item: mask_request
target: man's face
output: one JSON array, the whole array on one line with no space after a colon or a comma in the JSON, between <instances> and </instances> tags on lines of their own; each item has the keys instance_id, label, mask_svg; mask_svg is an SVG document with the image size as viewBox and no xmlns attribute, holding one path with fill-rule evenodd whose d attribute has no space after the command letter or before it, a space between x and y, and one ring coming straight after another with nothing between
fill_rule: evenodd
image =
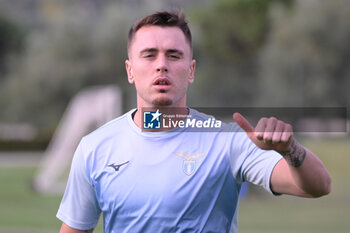
<instances>
[{"instance_id":1,"label":"man's face","mask_svg":"<svg viewBox=\"0 0 350 233\"><path fill-rule=\"evenodd\" d=\"M193 82L194 78L195 64L195 60L192 60L192 52L189 44L180 28L176 27L144 26L137 31L131 43L129 50L129 60L126 61L126 67L129 83L134 83L137 91L137 99L138 107L168 106L177 107L186 107L186 96L188 84Z\"/></svg>"}]
</instances>

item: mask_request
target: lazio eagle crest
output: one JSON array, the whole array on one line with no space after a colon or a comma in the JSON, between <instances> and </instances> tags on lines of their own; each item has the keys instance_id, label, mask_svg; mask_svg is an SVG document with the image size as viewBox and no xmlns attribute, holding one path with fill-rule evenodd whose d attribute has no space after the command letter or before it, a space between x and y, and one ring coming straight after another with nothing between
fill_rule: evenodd
<instances>
[{"instance_id":1,"label":"lazio eagle crest","mask_svg":"<svg viewBox=\"0 0 350 233\"><path fill-rule=\"evenodd\" d=\"M196 161L195 159L204 155L204 153L197 153L192 155L192 156L186 153L177 153L175 154L182 157L186 160L183 161L183 172L187 175L192 175L194 172L196 168Z\"/></svg>"}]
</instances>

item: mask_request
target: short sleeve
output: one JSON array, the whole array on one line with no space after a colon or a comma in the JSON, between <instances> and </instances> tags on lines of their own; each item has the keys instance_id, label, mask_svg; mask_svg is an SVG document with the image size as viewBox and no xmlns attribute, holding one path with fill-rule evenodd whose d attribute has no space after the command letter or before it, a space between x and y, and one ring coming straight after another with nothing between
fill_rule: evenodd
<instances>
[{"instance_id":1,"label":"short sleeve","mask_svg":"<svg viewBox=\"0 0 350 233\"><path fill-rule=\"evenodd\" d=\"M89 183L88 173L86 169L86 161L83 150L83 139L79 145L74 155L68 180L67 186L56 217L69 226L76 229L81 230L86 230L90 229L95 228L98 222L101 211L99 207L94 188L90 182Z\"/></svg>"},{"instance_id":2,"label":"short sleeve","mask_svg":"<svg viewBox=\"0 0 350 233\"><path fill-rule=\"evenodd\" d=\"M271 175L274 168L278 162L282 157L280 154L273 150L263 150L257 147L248 137L244 131L237 126L238 130L234 134L231 146L232 146L231 157L231 167L233 174L237 181L242 182L248 182L257 185L261 186L270 193L275 194L271 189L270 184Z\"/></svg>"}]
</instances>

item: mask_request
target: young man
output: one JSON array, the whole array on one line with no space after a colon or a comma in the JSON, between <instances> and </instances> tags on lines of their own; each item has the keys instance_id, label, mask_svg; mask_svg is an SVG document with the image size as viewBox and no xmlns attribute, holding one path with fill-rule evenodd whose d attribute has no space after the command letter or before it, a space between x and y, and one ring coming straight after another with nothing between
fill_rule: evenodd
<instances>
[{"instance_id":1,"label":"young man","mask_svg":"<svg viewBox=\"0 0 350 233\"><path fill-rule=\"evenodd\" d=\"M129 82L135 85L137 92L137 108L116 119L83 138L75 153L65 194L59 209L57 216L63 222L60 233L92 232L102 211L105 232L237 232L237 205L241 182L246 181L262 186L268 191L274 194L289 194L304 197L318 197L330 193L330 176L321 161L312 153L294 140L291 126L274 118L262 118L254 129L241 114L235 113L233 117L236 123L224 125L221 131L201 133L175 129L156 132L143 131L141 123L143 108L175 107L185 109L187 114L203 121L210 117L186 107L186 95L188 85L193 82L196 63L192 58L192 49L191 34L183 15L169 12L159 12L143 18L134 24L129 32L128 59L125 63ZM240 133L242 128L246 133Z\"/></svg>"}]
</instances>

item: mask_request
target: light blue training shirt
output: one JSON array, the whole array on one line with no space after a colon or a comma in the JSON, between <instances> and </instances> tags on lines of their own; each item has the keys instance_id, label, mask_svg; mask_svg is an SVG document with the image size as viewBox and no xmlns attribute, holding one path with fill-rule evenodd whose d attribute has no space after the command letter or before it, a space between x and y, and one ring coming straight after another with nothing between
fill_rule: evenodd
<instances>
[{"instance_id":1,"label":"light blue training shirt","mask_svg":"<svg viewBox=\"0 0 350 233\"><path fill-rule=\"evenodd\" d=\"M276 151L268 151L257 148L237 124L224 124L221 131L215 132L187 132L186 129L157 132L145 132L136 126L132 118L132 113L136 110L132 110L127 113L96 130L82 139L75 153L72 163L66 190L57 214L58 218L72 228L83 230L94 228L97 224L101 213L103 213L104 233L140 232L144 233L201 232L237 232L237 208L240 189L242 182L247 181L263 187L271 193L270 184L270 179L273 168L282 157ZM202 120L206 120L209 116L190 108L190 115Z\"/></svg>"}]
</instances>

